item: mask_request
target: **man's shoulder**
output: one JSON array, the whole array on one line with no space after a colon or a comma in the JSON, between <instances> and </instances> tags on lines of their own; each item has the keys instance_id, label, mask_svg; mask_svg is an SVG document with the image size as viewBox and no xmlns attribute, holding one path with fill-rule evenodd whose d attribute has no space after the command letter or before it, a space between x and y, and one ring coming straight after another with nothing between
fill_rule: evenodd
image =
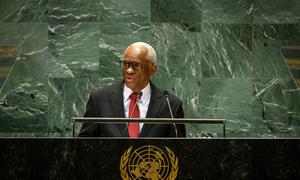
<instances>
[{"instance_id":1,"label":"man's shoulder","mask_svg":"<svg viewBox=\"0 0 300 180\"><path fill-rule=\"evenodd\" d=\"M168 94L169 99L172 101L176 101L181 102L182 100L174 94L172 92L165 90L159 88L152 83L151 82L152 89L158 94L162 96L165 96L166 91Z\"/></svg>"},{"instance_id":2,"label":"man's shoulder","mask_svg":"<svg viewBox=\"0 0 300 180\"><path fill-rule=\"evenodd\" d=\"M122 84L124 83L119 82L117 83L115 83L108 85L100 87L99 87L93 91L92 90L91 95L97 96L106 95L111 94L109 93L120 91L122 88Z\"/></svg>"},{"instance_id":3,"label":"man's shoulder","mask_svg":"<svg viewBox=\"0 0 300 180\"><path fill-rule=\"evenodd\" d=\"M168 92L169 94L169 99L174 101L181 102L182 100L174 94L172 92Z\"/></svg>"}]
</instances>

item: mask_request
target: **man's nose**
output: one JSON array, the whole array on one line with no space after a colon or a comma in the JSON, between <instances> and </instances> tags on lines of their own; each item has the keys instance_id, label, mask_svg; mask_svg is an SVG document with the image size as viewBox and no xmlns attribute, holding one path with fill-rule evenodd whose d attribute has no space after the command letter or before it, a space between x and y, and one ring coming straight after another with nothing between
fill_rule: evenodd
<instances>
[{"instance_id":1,"label":"man's nose","mask_svg":"<svg viewBox=\"0 0 300 180\"><path fill-rule=\"evenodd\" d=\"M130 66L125 70L127 73L133 73L134 71L132 64L128 65Z\"/></svg>"}]
</instances>

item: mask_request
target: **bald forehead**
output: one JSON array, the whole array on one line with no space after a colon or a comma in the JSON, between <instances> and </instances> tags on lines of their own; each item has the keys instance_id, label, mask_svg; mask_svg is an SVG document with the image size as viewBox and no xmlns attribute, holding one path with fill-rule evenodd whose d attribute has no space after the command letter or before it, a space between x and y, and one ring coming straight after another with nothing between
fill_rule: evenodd
<instances>
[{"instance_id":1,"label":"bald forehead","mask_svg":"<svg viewBox=\"0 0 300 180\"><path fill-rule=\"evenodd\" d=\"M144 59L145 61L147 56L148 50L145 46L141 45L132 45L130 46L126 49L126 50L124 54L124 58L135 59L142 59L140 60Z\"/></svg>"}]
</instances>

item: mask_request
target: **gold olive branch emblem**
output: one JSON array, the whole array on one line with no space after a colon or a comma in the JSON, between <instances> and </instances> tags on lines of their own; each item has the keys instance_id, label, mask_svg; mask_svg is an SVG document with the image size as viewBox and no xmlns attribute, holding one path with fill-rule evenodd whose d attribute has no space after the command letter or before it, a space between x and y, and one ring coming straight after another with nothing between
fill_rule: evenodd
<instances>
[{"instance_id":1,"label":"gold olive branch emblem","mask_svg":"<svg viewBox=\"0 0 300 180\"><path fill-rule=\"evenodd\" d=\"M132 145L123 155L121 158L120 166L121 176L123 180L129 180L129 177L127 171L127 165L129 158L132 147Z\"/></svg>"},{"instance_id":2,"label":"gold olive branch emblem","mask_svg":"<svg viewBox=\"0 0 300 180\"><path fill-rule=\"evenodd\" d=\"M169 158L170 158L170 162L172 166L171 167L170 176L169 174L168 180L175 180L177 176L178 172L178 159L175 155L174 152L167 147L164 148L167 150Z\"/></svg>"},{"instance_id":3,"label":"gold olive branch emblem","mask_svg":"<svg viewBox=\"0 0 300 180\"><path fill-rule=\"evenodd\" d=\"M165 147L166 150L168 154L169 159L171 166L168 178L166 179L169 180L175 180L178 174L178 159L175 155L173 151L167 147ZM129 158L131 154L132 146L126 151L125 151L121 158L120 165L120 174L123 180L130 180L129 176L127 172L128 167L127 166L129 159Z\"/></svg>"}]
</instances>

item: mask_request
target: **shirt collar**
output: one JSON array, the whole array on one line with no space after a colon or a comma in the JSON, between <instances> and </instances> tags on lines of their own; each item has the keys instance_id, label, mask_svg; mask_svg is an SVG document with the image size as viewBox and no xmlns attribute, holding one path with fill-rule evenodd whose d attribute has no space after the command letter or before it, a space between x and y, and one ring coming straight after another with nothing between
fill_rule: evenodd
<instances>
[{"instance_id":1,"label":"shirt collar","mask_svg":"<svg viewBox=\"0 0 300 180\"><path fill-rule=\"evenodd\" d=\"M146 103L147 99L149 99L151 95L151 87L149 82L146 87L141 90L142 91L142 95L140 101L139 99L139 103ZM133 91L124 84L123 97L124 102L128 101L129 100L130 100L129 96L131 95Z\"/></svg>"}]
</instances>

